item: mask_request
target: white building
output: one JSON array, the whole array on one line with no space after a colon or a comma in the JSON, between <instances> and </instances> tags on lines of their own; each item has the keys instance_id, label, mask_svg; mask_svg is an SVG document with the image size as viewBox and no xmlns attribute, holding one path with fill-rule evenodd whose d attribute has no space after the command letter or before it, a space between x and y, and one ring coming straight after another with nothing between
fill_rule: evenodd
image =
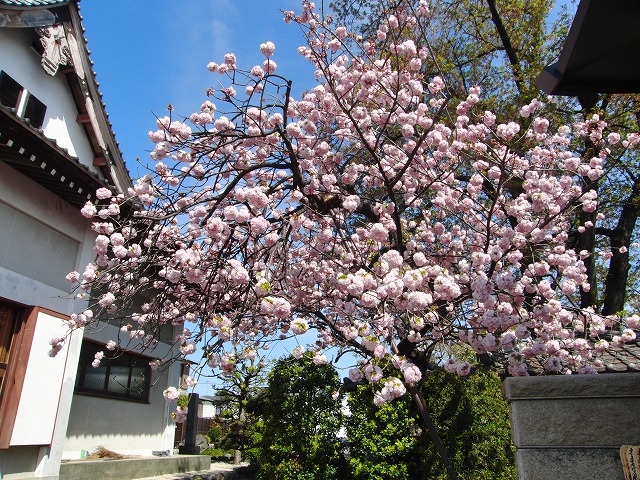
<instances>
[{"instance_id":1,"label":"white building","mask_svg":"<svg viewBox=\"0 0 640 480\"><path fill-rule=\"evenodd\" d=\"M121 193L130 186L130 179L104 109L90 61L75 0L0 0L0 478L5 480L36 477L57 478L62 458L79 457L81 450L91 451L100 445L123 454L149 454L154 450L172 450L174 427L161 392L169 385L178 383L179 364L162 373L149 370L149 360L168 354L173 333L150 354L124 353L116 362L106 362L98 369L86 368L106 340L114 337L115 325L84 332L77 331L54 359L47 356L51 337L66 334L65 319L84 308L83 302L69 297L65 275L72 270L81 271L94 258L93 245L95 234L79 209L103 185Z\"/></svg>"}]
</instances>

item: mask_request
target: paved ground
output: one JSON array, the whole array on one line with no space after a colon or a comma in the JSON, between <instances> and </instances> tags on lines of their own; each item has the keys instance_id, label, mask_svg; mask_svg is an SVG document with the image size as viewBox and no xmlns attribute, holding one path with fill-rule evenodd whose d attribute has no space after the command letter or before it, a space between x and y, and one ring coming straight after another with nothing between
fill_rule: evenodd
<instances>
[{"instance_id":1,"label":"paved ground","mask_svg":"<svg viewBox=\"0 0 640 480\"><path fill-rule=\"evenodd\" d=\"M151 477L146 477L134 480L205 480L238 479L245 478L239 476L236 470L246 465L247 464L234 465L222 462L216 462L211 464L210 470L205 471L169 474Z\"/></svg>"}]
</instances>

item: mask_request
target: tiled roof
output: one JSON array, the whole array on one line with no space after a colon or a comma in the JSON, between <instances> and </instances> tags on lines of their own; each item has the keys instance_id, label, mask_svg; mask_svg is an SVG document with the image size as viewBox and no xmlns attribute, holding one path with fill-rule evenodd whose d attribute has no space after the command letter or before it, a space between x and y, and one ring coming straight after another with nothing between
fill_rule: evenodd
<instances>
[{"instance_id":1,"label":"tiled roof","mask_svg":"<svg viewBox=\"0 0 640 480\"><path fill-rule=\"evenodd\" d=\"M69 3L69 0L0 0L0 5L5 5L15 7L39 7L54 6Z\"/></svg>"},{"instance_id":2,"label":"tiled roof","mask_svg":"<svg viewBox=\"0 0 640 480\"><path fill-rule=\"evenodd\" d=\"M610 349L602 355L603 366L599 371L602 373L612 373L635 372L640 371L640 341L633 341Z\"/></svg>"},{"instance_id":3,"label":"tiled roof","mask_svg":"<svg viewBox=\"0 0 640 480\"><path fill-rule=\"evenodd\" d=\"M636 340L615 346L611 345L609 349L597 356L602 362L600 366L596 368L597 372L602 374L609 373L629 373L640 372L640 336ZM479 360L481 364L491 367L502 377L508 376L507 369L508 362L507 357L507 353L499 352L500 353L484 354L479 356ZM545 372L541 364L530 364L528 371L529 375L544 375ZM599 338L612 343L612 337L621 333L617 331L600 334Z\"/></svg>"}]
</instances>

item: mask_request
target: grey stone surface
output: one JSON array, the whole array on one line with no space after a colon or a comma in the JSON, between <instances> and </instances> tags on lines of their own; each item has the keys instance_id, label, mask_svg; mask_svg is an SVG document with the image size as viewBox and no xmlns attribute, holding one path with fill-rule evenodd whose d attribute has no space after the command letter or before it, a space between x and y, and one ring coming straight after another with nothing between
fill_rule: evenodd
<instances>
[{"instance_id":1,"label":"grey stone surface","mask_svg":"<svg viewBox=\"0 0 640 480\"><path fill-rule=\"evenodd\" d=\"M535 377L508 377L503 384L503 394L508 401L519 399L548 398L580 398L610 396L621 397L625 396L634 397L640 397L640 373L627 373L625 374L578 375L539 376Z\"/></svg>"},{"instance_id":2,"label":"grey stone surface","mask_svg":"<svg viewBox=\"0 0 640 480\"><path fill-rule=\"evenodd\" d=\"M215 462L210 465L210 469L207 471L191 472L184 474L170 474L144 478L139 478L134 480L250 480L245 476L242 475L238 472L248 465L246 464L234 465L222 462Z\"/></svg>"},{"instance_id":3,"label":"grey stone surface","mask_svg":"<svg viewBox=\"0 0 640 480\"><path fill-rule=\"evenodd\" d=\"M603 446L618 447L624 444L633 444L640 443L640 422L635 420L635 415L631 413L640 411L640 398L618 398L604 396L600 398L535 400L519 400L511 403L512 438L516 447L535 445L564 446Z\"/></svg>"},{"instance_id":4,"label":"grey stone surface","mask_svg":"<svg viewBox=\"0 0 640 480\"><path fill-rule=\"evenodd\" d=\"M167 474L210 470L210 456L171 456L169 457L147 457L124 459L84 460L62 463L60 470L59 480L84 480L89 479L112 480L125 480Z\"/></svg>"},{"instance_id":5,"label":"grey stone surface","mask_svg":"<svg viewBox=\"0 0 640 480\"><path fill-rule=\"evenodd\" d=\"M619 453L620 446L624 444L640 444L640 421L636 415L640 408L640 374L618 374L583 376L560 376L509 378L503 383L503 392L510 404L512 436L517 452L518 475L520 480L624 480Z\"/></svg>"},{"instance_id":6,"label":"grey stone surface","mask_svg":"<svg viewBox=\"0 0 640 480\"><path fill-rule=\"evenodd\" d=\"M538 449L534 450L526 449L518 451L516 458L518 466L518 480L625 480L619 455L617 449L558 449L548 448L543 450Z\"/></svg>"}]
</instances>

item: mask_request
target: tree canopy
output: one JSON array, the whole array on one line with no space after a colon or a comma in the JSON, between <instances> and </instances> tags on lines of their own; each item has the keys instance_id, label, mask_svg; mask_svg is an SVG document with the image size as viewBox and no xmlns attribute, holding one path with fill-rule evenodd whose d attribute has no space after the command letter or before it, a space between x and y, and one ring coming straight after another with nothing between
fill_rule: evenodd
<instances>
[{"instance_id":1,"label":"tree canopy","mask_svg":"<svg viewBox=\"0 0 640 480\"><path fill-rule=\"evenodd\" d=\"M379 405L410 392L426 429L429 421L419 384L437 359L449 371L465 377L472 368L462 351L504 361L508 373L594 373L601 365L600 354L610 346L634 340L640 319L634 312L623 312L626 283L629 256L637 215L635 161L639 134L583 102L581 115L560 118L552 100L534 98L527 79L543 60L528 56L544 50L540 28L532 40L522 31L512 31L513 62L502 30L540 19L548 3L504 3L496 16L496 2L486 1L490 11L468 19L484 19L469 30L469 39L499 38L509 60L495 73L493 60L482 67L482 45L467 45L467 57L453 58L445 75L439 66L453 37L436 23L456 14L451 8L436 16L424 0L394 2L365 37L336 22L310 1L303 1L301 12L284 12L285 21L300 26L307 41L298 51L316 67L317 85L298 99L291 98L291 83L278 75L271 41L260 45L265 63L243 70L232 52L208 67L222 86L210 89L198 112L180 118L172 108L150 133L155 170L137 181L125 197L100 188L97 202L86 204L81 213L94 221L97 259L83 271L69 274L81 295L91 291L96 300L91 310L72 316L69 329L81 328L102 315L123 323L122 333L151 344L163 324L181 327L177 340L182 356L198 352L209 369L234 370L236 349L259 349L275 341L315 330L318 336L311 353L318 364L326 362L326 349L350 352L363 359L350 373L351 380L376 383L375 403ZM607 289L623 279L622 301L609 306L616 296ZM488 83L489 98L483 101L483 67L494 81ZM124 201L138 207L131 216L119 215ZM442 46L432 42L431 27L442 31ZM510 96L492 96L502 80ZM615 196L606 196L604 186L618 188ZM134 307L139 296L150 298L139 308ZM64 339L51 340L54 354ZM488 106L509 104L494 114ZM469 10L480 2L461 2ZM593 293L603 286L604 300ZM498 33L487 28L489 17ZM399 375L383 374L392 367ZM511 99L525 101L516 108Z\"/></svg>"},{"instance_id":2,"label":"tree canopy","mask_svg":"<svg viewBox=\"0 0 640 480\"><path fill-rule=\"evenodd\" d=\"M303 479L331 479L340 478L338 472L342 457L342 449L337 436L342 424L341 403L338 394L340 380L334 368L327 364L315 364L310 355L299 358L289 357L278 360L269 375L268 385L257 401L257 413L261 420L261 440L257 447L257 456L259 460L259 477L266 479L294 480Z\"/></svg>"}]
</instances>

